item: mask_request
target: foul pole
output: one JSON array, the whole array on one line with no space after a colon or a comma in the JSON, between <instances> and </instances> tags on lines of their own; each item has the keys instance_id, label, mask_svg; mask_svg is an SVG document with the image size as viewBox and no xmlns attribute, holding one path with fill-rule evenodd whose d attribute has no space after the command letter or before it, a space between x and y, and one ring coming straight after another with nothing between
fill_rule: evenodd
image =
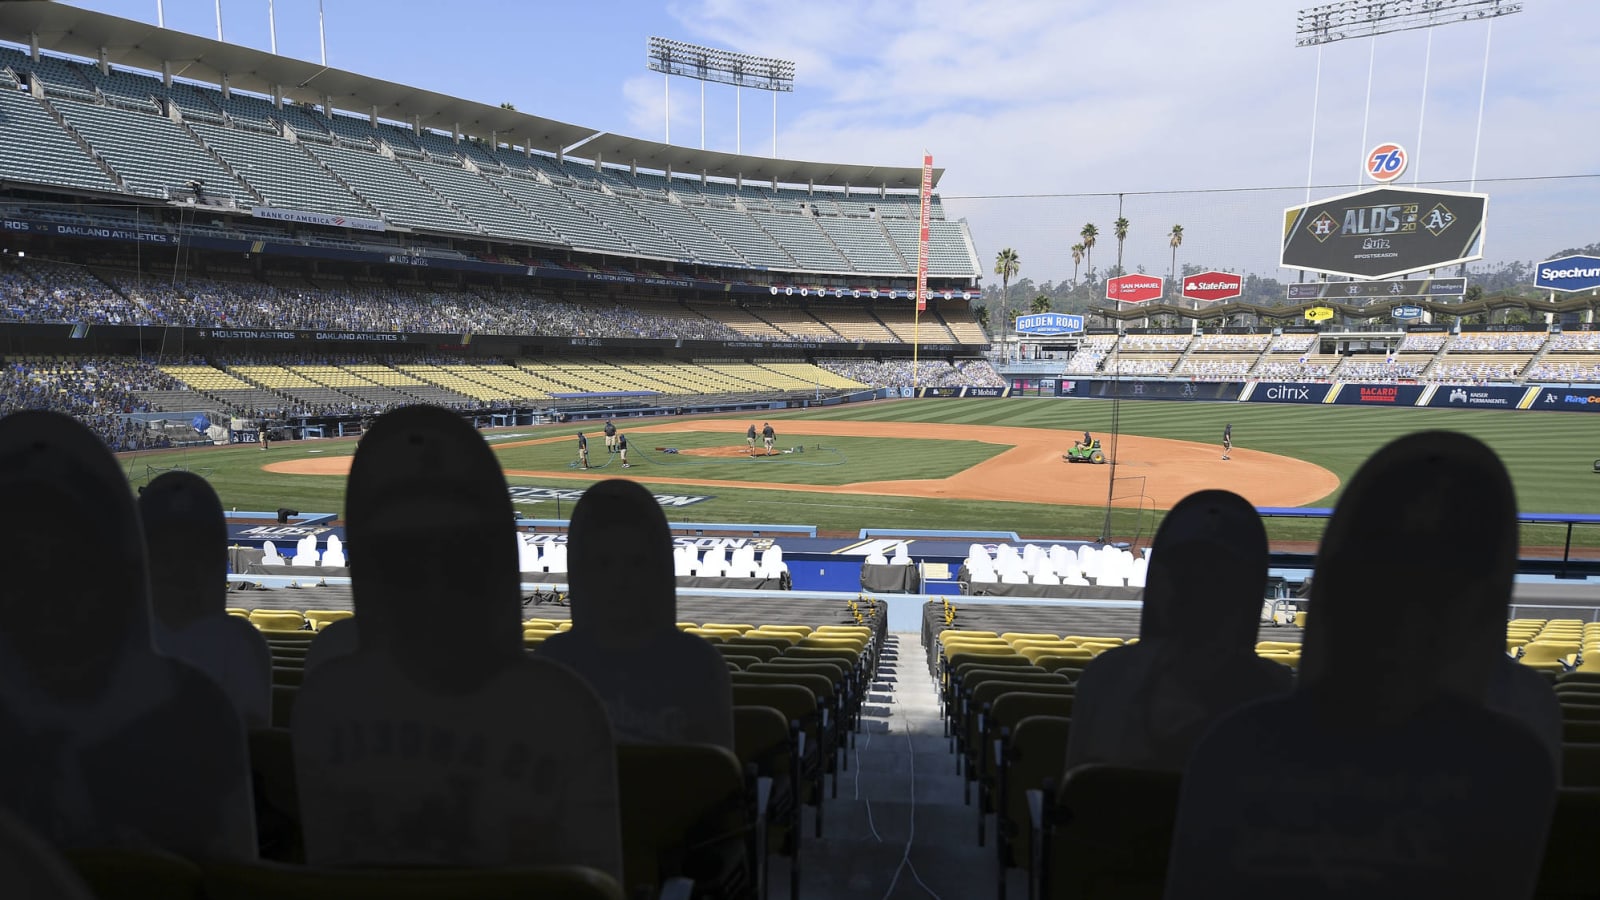
<instances>
[{"instance_id":1,"label":"foul pole","mask_svg":"<svg viewBox=\"0 0 1600 900\"><path fill-rule=\"evenodd\" d=\"M920 188L920 204L917 275L913 341L913 393L920 386L920 363L919 359L920 337L920 314L926 309L930 235L930 214L933 168L933 158L926 150L923 155Z\"/></svg>"}]
</instances>

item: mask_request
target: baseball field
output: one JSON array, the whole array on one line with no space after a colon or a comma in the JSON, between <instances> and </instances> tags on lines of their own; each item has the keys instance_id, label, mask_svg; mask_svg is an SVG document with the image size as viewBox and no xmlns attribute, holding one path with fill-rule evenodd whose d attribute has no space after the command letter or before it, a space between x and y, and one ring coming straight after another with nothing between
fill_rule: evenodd
<instances>
[{"instance_id":1,"label":"baseball field","mask_svg":"<svg viewBox=\"0 0 1600 900\"><path fill-rule=\"evenodd\" d=\"M1259 506L1314 507L1334 505L1343 484L1373 449L1398 436L1418 430L1449 429L1472 434L1496 449L1512 475L1523 512L1600 514L1600 475L1592 471L1600 450L1600 421L1580 413L1138 401L1121 402L1113 435L1111 401L1010 398L898 400L751 415L617 420L629 440L628 469L607 452L598 424L528 427L486 432L514 487L578 490L598 479L627 476L666 496L669 518L677 521L816 525L825 533L854 533L861 528L956 528L1014 531L1025 537L1091 538L1101 534L1111 503L1111 533L1118 538L1148 540L1162 511L1193 490L1216 487L1236 491ZM182 467L208 476L227 508L341 513L344 480L356 442L346 439L276 443L266 452L253 445L126 455L123 461L135 485L166 468ZM1099 438L1116 465L1067 464L1061 455L1085 429ZM1271 519L1268 530L1277 542L1316 541L1323 526L1317 520ZM529 490L517 506L527 517L554 518L570 513L570 500L558 508L552 492ZM773 456L748 454L744 431L770 421L777 432ZM1561 546L1565 529L1532 525L1524 527L1524 547ZM577 432L589 435L591 469L577 469ZM1600 547L1600 527L1577 528L1576 544ZM1221 459L1220 436L1226 423L1234 428L1231 459Z\"/></svg>"}]
</instances>

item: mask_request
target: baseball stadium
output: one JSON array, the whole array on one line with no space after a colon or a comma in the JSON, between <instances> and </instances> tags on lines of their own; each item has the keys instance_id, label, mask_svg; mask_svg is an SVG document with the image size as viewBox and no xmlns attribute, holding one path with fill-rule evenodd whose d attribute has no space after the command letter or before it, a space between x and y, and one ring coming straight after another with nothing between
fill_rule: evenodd
<instances>
[{"instance_id":1,"label":"baseball stadium","mask_svg":"<svg viewBox=\"0 0 1600 900\"><path fill-rule=\"evenodd\" d=\"M14 630L1 626L0 877L41 897L334 898L1198 897L1228 895L1594 897L1600 806L1600 260L1577 251L1536 264L1528 284L1491 284L1466 265L1484 258L1488 194L1398 184L1404 149L1381 144L1359 189L1285 195L1280 266L1302 276L1269 302L1250 276L1177 265L1183 226L1162 237L1170 278L1123 268L1124 195L1115 194L1116 265L1076 271L1098 232L1076 232L1069 299L1013 293L1018 257L942 195L940 167L795 160L620 135L418 87L233 43L217 40L59 2L0 3L0 489ZM709 81L762 71L763 90L792 90L793 63L651 38L652 70ZM1442 14L1338 3L1301 12L1304 47L1354 37L1362 27L1433 28ZM1472 29L1523 4L1446 0Z\"/></svg>"}]
</instances>

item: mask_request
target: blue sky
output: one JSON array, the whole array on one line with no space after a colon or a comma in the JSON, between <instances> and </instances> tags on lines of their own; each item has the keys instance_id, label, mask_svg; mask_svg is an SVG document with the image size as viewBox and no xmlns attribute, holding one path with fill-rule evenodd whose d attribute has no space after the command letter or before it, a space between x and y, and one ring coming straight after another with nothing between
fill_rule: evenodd
<instances>
[{"instance_id":1,"label":"blue sky","mask_svg":"<svg viewBox=\"0 0 1600 900\"><path fill-rule=\"evenodd\" d=\"M651 34L797 61L797 89L779 97L778 152L785 157L883 165L915 165L925 147L948 172L940 187L950 215L967 217L985 269L1001 245L1018 249L1024 274L1040 281L1071 277L1070 247L1085 221L1098 224L1097 268L1115 260L1110 230L1118 208L1117 192L1132 226L1124 266L1164 274L1172 261L1166 235L1173 223L1186 228L1177 261L1294 279L1275 265L1282 207L1304 201L1309 171L1315 197L1347 192L1366 148L1386 139L1405 144L1422 179L1465 191L1471 171L1487 26L1476 21L1432 30L1391 35L1331 44L1323 51L1320 93L1315 90L1317 51L1293 46L1297 0L739 0L610 3L371 0L325 0L329 64L362 73L636 137L664 139L663 78L645 69L645 41ZM1526 0L1526 10L1494 24L1478 175L1491 199L1486 255L1491 260L1540 258L1550 251L1600 240L1593 218L1600 178L1512 183L1493 179L1600 174L1593 75L1587 68L1600 28L1600 4L1590 0ZM275 0L279 53L317 60L317 0ZM222 0L223 33L229 42L268 48L267 0ZM700 145L699 83L673 79L672 143ZM742 150L766 156L772 142L770 94L744 91ZM706 86L706 147L735 149L733 90ZM216 33L214 0L164 0L167 27L212 36ZM153 23L158 0L71 0L73 4ZM1284 191L1199 193L1206 190L1276 186ZM1373 48L1373 91L1366 91L1369 53ZM1311 106L1319 98L1313 146Z\"/></svg>"}]
</instances>

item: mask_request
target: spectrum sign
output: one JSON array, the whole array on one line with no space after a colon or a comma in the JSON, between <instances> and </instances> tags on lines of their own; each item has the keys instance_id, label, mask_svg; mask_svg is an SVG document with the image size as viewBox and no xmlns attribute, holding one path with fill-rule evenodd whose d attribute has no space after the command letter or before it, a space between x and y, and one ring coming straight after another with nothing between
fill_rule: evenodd
<instances>
[{"instance_id":1,"label":"spectrum sign","mask_svg":"<svg viewBox=\"0 0 1600 900\"><path fill-rule=\"evenodd\" d=\"M1536 286L1547 290L1569 292L1588 290L1600 286L1600 258L1591 256L1575 255L1540 262L1536 269Z\"/></svg>"}]
</instances>

